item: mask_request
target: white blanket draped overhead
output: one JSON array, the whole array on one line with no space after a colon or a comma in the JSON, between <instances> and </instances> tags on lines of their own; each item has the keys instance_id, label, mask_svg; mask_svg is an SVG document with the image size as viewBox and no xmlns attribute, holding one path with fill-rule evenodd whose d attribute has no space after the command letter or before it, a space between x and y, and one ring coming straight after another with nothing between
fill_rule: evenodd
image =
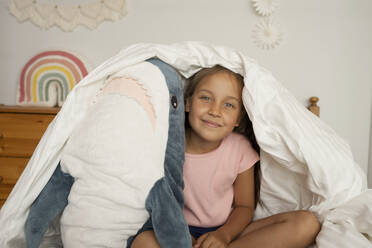
<instances>
[{"instance_id":1,"label":"white blanket draped overhead","mask_svg":"<svg viewBox=\"0 0 372 248\"><path fill-rule=\"evenodd\" d=\"M224 66L244 76L243 102L253 125L256 137L261 149L261 165L262 175L261 198L263 204L257 207L254 218L261 218L278 212L300 209L309 209L315 212L323 224L322 229L317 238L317 247L372 247L372 241L368 240L372 235L372 190L367 190L366 177L362 170L354 161L349 146L318 118L311 113L294 98L270 73L245 55L229 48L196 42L186 42L172 45L146 44L136 44L125 49L96 68L72 90L58 115L45 133L26 168L0 212L0 247L24 247L18 245L24 243L24 227L29 208L51 176L60 158L60 152L75 126L84 116L89 102L97 92L98 81L124 68L138 63L155 56L174 67L184 76L188 77L203 67L211 67L217 64Z\"/></svg>"}]
</instances>

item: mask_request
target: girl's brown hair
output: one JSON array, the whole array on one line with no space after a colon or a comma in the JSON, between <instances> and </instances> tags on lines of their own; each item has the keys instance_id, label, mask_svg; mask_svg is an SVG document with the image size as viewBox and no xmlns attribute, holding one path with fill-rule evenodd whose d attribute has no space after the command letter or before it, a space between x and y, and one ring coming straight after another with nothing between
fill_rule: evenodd
<instances>
[{"instance_id":1,"label":"girl's brown hair","mask_svg":"<svg viewBox=\"0 0 372 248\"><path fill-rule=\"evenodd\" d=\"M197 85L205 78L210 75L220 72L226 72L233 77L244 86L244 79L241 75L230 70L220 65L215 66L210 68L203 68L188 79L184 95L185 103L186 105L186 100L191 98L194 92ZM243 105L239 126L235 127L234 131L243 135L249 140L251 144L255 151L259 154L260 150L255 137L252 124ZM260 193L260 183L261 179L260 172L260 163L259 161L255 164L254 171L254 175L255 197L255 208L259 201ZM188 120L188 114L186 111L185 122L185 129L191 128Z\"/></svg>"}]
</instances>

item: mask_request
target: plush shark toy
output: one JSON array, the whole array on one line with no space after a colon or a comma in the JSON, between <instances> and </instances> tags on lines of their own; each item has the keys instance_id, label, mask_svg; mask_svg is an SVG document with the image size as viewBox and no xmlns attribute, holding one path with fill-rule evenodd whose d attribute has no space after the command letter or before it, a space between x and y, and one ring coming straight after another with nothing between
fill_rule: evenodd
<instances>
[{"instance_id":1,"label":"plush shark toy","mask_svg":"<svg viewBox=\"0 0 372 248\"><path fill-rule=\"evenodd\" d=\"M152 59L125 70L110 78L96 98L89 115L82 123L76 134L71 137L64 149L62 159L52 176L31 207L26 224L26 240L28 248L36 248L40 246L44 235L51 223L62 214L62 240L64 247L95 247L99 246L124 247L128 237L136 231L146 215L144 208L145 204L150 217L146 224L146 229L153 229L161 247L191 247L191 239L182 213L183 201L183 185L182 170L184 159L184 107L181 77L173 68L158 59ZM136 142L142 141L151 142L156 136L150 134L156 123L156 115L141 79L135 80L145 73L164 77L169 93L169 117L168 137L163 168L153 168L151 151L144 150L142 156L151 156L141 169L142 158L131 158L124 144L135 135ZM139 111L139 118L126 119L129 114L125 110L129 100L133 108L141 107L146 111ZM128 126L127 122L135 123L145 121L152 123L140 131L132 127L129 133L122 129ZM154 149L150 147L138 147L131 142L129 144L139 149ZM113 104L117 104L123 109L117 108L109 108ZM72 187L74 187L69 204L68 199ZM117 208L116 211L108 211L104 208ZM82 176L81 170L91 171ZM114 115L121 115L125 118L113 118ZM157 179L148 193L148 187ZM116 156L117 160L103 157ZM111 139L115 146L107 144ZM137 191L135 183L142 187ZM129 199L126 193L138 201ZM112 111L103 116L101 112ZM103 118L92 123L94 118ZM79 153L75 153L75 148L80 148ZM111 195L110 189L118 192ZM162 72L155 74L156 68ZM84 145L90 151L84 151ZM143 180L149 181L144 186ZM106 150L99 146L107 146ZM129 182L134 184L126 187ZM100 188L107 187L108 191ZM146 135L139 135L143 131ZM102 216L93 216L98 213ZM132 178L127 180L128 175Z\"/></svg>"}]
</instances>

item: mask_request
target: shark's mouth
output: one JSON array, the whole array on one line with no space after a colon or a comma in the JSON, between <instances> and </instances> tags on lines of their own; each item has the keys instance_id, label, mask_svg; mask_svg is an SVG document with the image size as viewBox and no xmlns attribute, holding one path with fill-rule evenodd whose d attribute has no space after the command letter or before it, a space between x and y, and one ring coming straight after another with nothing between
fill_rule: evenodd
<instances>
[{"instance_id":1,"label":"shark's mouth","mask_svg":"<svg viewBox=\"0 0 372 248\"><path fill-rule=\"evenodd\" d=\"M104 87L98 96L103 95L117 94L131 98L137 102L146 112L152 126L154 131L156 127L156 120L154 108L151 102L151 98L148 93L144 86L139 81L129 77L114 77L109 80Z\"/></svg>"}]
</instances>

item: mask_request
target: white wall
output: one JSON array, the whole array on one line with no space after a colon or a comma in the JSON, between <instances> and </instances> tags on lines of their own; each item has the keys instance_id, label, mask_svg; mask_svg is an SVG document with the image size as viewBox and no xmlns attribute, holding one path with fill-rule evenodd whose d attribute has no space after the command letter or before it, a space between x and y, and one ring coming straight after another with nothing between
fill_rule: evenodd
<instances>
[{"instance_id":1,"label":"white wall","mask_svg":"<svg viewBox=\"0 0 372 248\"><path fill-rule=\"evenodd\" d=\"M275 17L285 33L285 41L280 47L271 51L260 50L251 41L252 27L258 20L252 9L250 0L236 0L232 1L220 0L190 0L186 1L164 0L151 1L143 0L128 0L128 15L116 23L105 22L95 30L90 31L82 27L71 33L65 33L56 28L46 31L40 29L29 22L19 23L8 13L6 0L0 2L0 73L2 77L0 84L0 104L15 104L18 78L22 67L33 55L44 50L56 48L74 51L84 57L95 67L121 49L133 43L142 42L169 43L187 40L202 40L235 48L244 52L266 67L305 105L310 95L320 96L321 118L350 143L356 160L366 172L368 165L372 90L372 34L371 30L372 16L372 0L330 0L326 1L316 0L279 0L280 6Z\"/></svg>"},{"instance_id":2,"label":"white wall","mask_svg":"<svg viewBox=\"0 0 372 248\"><path fill-rule=\"evenodd\" d=\"M371 119L370 136L369 149L370 149L369 153L368 174L368 187L371 188L372 188L372 117L371 115ZM371 100L371 107L372 105L372 98Z\"/></svg>"}]
</instances>

